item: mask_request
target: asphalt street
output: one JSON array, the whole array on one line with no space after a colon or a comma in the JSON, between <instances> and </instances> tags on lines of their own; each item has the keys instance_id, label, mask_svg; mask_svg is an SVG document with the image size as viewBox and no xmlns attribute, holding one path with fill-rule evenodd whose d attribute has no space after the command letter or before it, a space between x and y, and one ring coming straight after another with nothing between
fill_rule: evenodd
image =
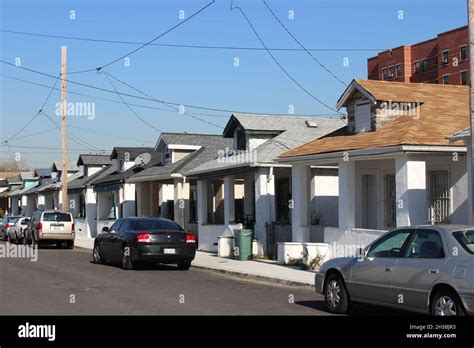
<instances>
[{"instance_id":1,"label":"asphalt street","mask_svg":"<svg viewBox=\"0 0 474 348\"><path fill-rule=\"evenodd\" d=\"M67 250L44 247L39 250L38 260L34 263L28 259L12 258L0 258L0 292L2 296L0 303L0 313L4 315L193 315L328 315L324 305L322 296L316 294L312 288L282 285L244 279L193 267L188 271L179 271L175 266L159 265L131 271L122 270L118 265L101 265L93 264L91 251L81 249ZM378 313L381 309L364 306L357 306L353 314L365 314ZM383 314L388 314L389 310L383 309Z\"/></svg>"}]
</instances>

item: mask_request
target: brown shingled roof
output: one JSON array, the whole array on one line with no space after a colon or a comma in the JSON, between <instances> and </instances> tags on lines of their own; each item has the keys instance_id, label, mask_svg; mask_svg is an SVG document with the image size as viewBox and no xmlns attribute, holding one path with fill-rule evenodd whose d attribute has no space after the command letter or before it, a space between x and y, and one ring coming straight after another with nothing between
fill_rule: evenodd
<instances>
[{"instance_id":1,"label":"brown shingled roof","mask_svg":"<svg viewBox=\"0 0 474 348\"><path fill-rule=\"evenodd\" d=\"M412 83L391 82L371 80L354 80L352 84L359 85L378 101L421 102L421 111L419 117L407 116L400 116L388 123L380 130L349 135L330 136L312 141L285 153L279 157L291 157L363 149L371 149L402 145L427 145L458 146L463 144L459 141L449 144L448 138L453 134L469 126L469 88L464 86Z\"/></svg>"}]
</instances>

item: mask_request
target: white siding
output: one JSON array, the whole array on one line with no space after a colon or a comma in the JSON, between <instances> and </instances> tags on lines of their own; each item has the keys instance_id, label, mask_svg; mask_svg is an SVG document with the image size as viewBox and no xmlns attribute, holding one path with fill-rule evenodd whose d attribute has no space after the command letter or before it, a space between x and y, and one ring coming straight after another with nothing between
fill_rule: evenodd
<instances>
[{"instance_id":1,"label":"white siding","mask_svg":"<svg viewBox=\"0 0 474 348\"><path fill-rule=\"evenodd\" d=\"M365 103L356 104L355 109L355 129L356 133L367 131L370 131L371 127L371 122L370 103L367 102Z\"/></svg>"}]
</instances>

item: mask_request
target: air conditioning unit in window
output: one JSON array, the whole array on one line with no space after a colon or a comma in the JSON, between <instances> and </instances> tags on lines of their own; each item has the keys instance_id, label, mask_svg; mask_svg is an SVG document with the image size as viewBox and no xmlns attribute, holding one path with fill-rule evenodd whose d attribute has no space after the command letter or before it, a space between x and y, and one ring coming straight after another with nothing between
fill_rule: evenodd
<instances>
[{"instance_id":1,"label":"air conditioning unit in window","mask_svg":"<svg viewBox=\"0 0 474 348\"><path fill-rule=\"evenodd\" d=\"M442 61L443 64L448 64L449 60L448 62L448 58L443 58Z\"/></svg>"},{"instance_id":2,"label":"air conditioning unit in window","mask_svg":"<svg viewBox=\"0 0 474 348\"><path fill-rule=\"evenodd\" d=\"M394 79L395 77L396 76L392 73L391 72L388 76L389 79Z\"/></svg>"}]
</instances>

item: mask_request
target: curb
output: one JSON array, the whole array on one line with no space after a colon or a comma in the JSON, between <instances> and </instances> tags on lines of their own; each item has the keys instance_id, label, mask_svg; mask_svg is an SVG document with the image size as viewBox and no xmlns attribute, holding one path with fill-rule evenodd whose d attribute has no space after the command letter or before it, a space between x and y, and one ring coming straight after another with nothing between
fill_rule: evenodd
<instances>
[{"instance_id":1,"label":"curb","mask_svg":"<svg viewBox=\"0 0 474 348\"><path fill-rule=\"evenodd\" d=\"M209 270L223 274L233 275L244 279L248 279L261 281L271 283L282 285L299 286L297 287L315 288L314 284L310 284L301 282L270 277L246 273L215 268L208 266L192 264L192 267Z\"/></svg>"}]
</instances>

